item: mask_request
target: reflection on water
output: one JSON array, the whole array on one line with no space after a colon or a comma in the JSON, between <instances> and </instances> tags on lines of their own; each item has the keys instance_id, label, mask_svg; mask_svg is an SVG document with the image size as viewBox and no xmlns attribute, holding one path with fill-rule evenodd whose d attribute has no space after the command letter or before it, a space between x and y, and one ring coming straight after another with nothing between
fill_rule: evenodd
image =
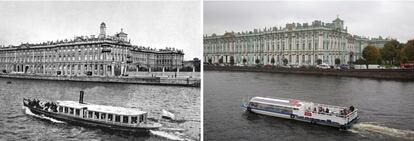
<instances>
[{"instance_id":1,"label":"reflection on water","mask_svg":"<svg viewBox=\"0 0 414 141\"><path fill-rule=\"evenodd\" d=\"M85 91L84 101L90 103L127 107L135 107L149 112L149 118L153 120L158 121L166 128L172 128L183 129L178 132L162 131L166 134L172 134L184 139L198 140L200 132L200 88L194 88L184 87L140 85L128 84L104 83L72 82L11 79L0 78L0 140L98 140L121 140L125 139L132 140L161 140L166 138L152 135L140 135L105 131L100 129L86 128L80 126L70 125L57 120L27 113L22 108L22 97L48 100L73 100L77 102L80 90ZM171 122L160 118L162 108L174 113L180 122Z\"/></svg>"},{"instance_id":2,"label":"reflection on water","mask_svg":"<svg viewBox=\"0 0 414 141\"><path fill-rule=\"evenodd\" d=\"M414 96L412 91L414 87L414 82L387 81L361 78L338 77L326 76L317 76L286 74L257 73L245 72L219 72L209 71L204 73L204 139L213 140L323 140L413 140L414 125L409 123L414 123ZM297 121L289 120L243 112L240 107L243 98L251 96L277 97L288 98L293 98L327 104L345 106L353 105L358 108L361 119L351 130L343 131L334 128L310 124Z\"/></svg>"}]
</instances>

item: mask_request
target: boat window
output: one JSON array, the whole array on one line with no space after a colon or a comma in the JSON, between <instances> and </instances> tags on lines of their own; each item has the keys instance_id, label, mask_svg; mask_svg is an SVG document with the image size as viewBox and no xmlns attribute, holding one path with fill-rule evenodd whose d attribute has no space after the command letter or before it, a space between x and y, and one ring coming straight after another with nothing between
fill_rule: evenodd
<instances>
[{"instance_id":1,"label":"boat window","mask_svg":"<svg viewBox=\"0 0 414 141\"><path fill-rule=\"evenodd\" d=\"M131 116L131 124L136 124L137 122L137 116L133 116L132 118Z\"/></svg>"},{"instance_id":2,"label":"boat window","mask_svg":"<svg viewBox=\"0 0 414 141\"><path fill-rule=\"evenodd\" d=\"M144 117L143 115L140 115L139 122L141 123L143 121Z\"/></svg>"},{"instance_id":3,"label":"boat window","mask_svg":"<svg viewBox=\"0 0 414 141\"><path fill-rule=\"evenodd\" d=\"M113 119L113 115L112 114L108 114L108 121L112 121Z\"/></svg>"},{"instance_id":4,"label":"boat window","mask_svg":"<svg viewBox=\"0 0 414 141\"><path fill-rule=\"evenodd\" d=\"M257 103L251 102L250 105L252 107L257 107Z\"/></svg>"},{"instance_id":5,"label":"boat window","mask_svg":"<svg viewBox=\"0 0 414 141\"><path fill-rule=\"evenodd\" d=\"M75 109L75 115L79 116L80 114L80 109Z\"/></svg>"},{"instance_id":6,"label":"boat window","mask_svg":"<svg viewBox=\"0 0 414 141\"><path fill-rule=\"evenodd\" d=\"M115 122L120 122L120 117L121 116L117 115L115 117Z\"/></svg>"},{"instance_id":7,"label":"boat window","mask_svg":"<svg viewBox=\"0 0 414 141\"><path fill-rule=\"evenodd\" d=\"M69 110L69 114L73 114L74 112L74 108L70 108Z\"/></svg>"},{"instance_id":8,"label":"boat window","mask_svg":"<svg viewBox=\"0 0 414 141\"><path fill-rule=\"evenodd\" d=\"M59 112L63 112L63 107L59 106Z\"/></svg>"},{"instance_id":9,"label":"boat window","mask_svg":"<svg viewBox=\"0 0 414 141\"><path fill-rule=\"evenodd\" d=\"M95 112L94 116L95 115L94 117L95 119L99 119L99 112Z\"/></svg>"},{"instance_id":10,"label":"boat window","mask_svg":"<svg viewBox=\"0 0 414 141\"><path fill-rule=\"evenodd\" d=\"M88 118L92 118L93 112L92 111L88 111Z\"/></svg>"},{"instance_id":11,"label":"boat window","mask_svg":"<svg viewBox=\"0 0 414 141\"><path fill-rule=\"evenodd\" d=\"M104 120L106 119L106 113L101 113L101 119Z\"/></svg>"},{"instance_id":12,"label":"boat window","mask_svg":"<svg viewBox=\"0 0 414 141\"><path fill-rule=\"evenodd\" d=\"M68 107L65 107L64 109L64 113L68 113Z\"/></svg>"},{"instance_id":13,"label":"boat window","mask_svg":"<svg viewBox=\"0 0 414 141\"><path fill-rule=\"evenodd\" d=\"M123 116L123 123L128 123L128 116Z\"/></svg>"}]
</instances>

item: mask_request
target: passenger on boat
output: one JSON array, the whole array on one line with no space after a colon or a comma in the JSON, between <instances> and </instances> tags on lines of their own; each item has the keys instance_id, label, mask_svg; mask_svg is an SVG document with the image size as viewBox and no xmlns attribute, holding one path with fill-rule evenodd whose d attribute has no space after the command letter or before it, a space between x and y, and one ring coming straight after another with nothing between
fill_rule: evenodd
<instances>
[{"instance_id":1,"label":"passenger on boat","mask_svg":"<svg viewBox=\"0 0 414 141\"><path fill-rule=\"evenodd\" d=\"M327 107L325 112L328 113L329 113L329 109Z\"/></svg>"},{"instance_id":2,"label":"passenger on boat","mask_svg":"<svg viewBox=\"0 0 414 141\"><path fill-rule=\"evenodd\" d=\"M355 111L354 110L354 106L351 105L349 109L350 109L351 112Z\"/></svg>"}]
</instances>

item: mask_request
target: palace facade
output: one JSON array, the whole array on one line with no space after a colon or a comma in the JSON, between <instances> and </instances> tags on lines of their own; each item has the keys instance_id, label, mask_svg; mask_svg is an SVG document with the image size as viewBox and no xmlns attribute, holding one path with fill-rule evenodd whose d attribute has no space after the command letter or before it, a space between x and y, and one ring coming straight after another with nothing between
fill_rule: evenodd
<instances>
[{"instance_id":1,"label":"palace facade","mask_svg":"<svg viewBox=\"0 0 414 141\"><path fill-rule=\"evenodd\" d=\"M233 32L227 32L223 35L212 34L211 36L204 36L204 59L206 62L217 63L221 62L228 63L232 61L236 64L254 65L258 62L265 65L270 64L274 61L274 65L282 65L285 58L289 64L306 65L316 65L319 58L325 64L335 65L335 59L339 59L341 64L346 64L362 57L362 49L371 43L382 48L386 41L390 40L389 38L385 39L381 37L377 38L368 38L352 35L348 31L346 26L344 29L344 21L338 18L331 23L326 23L316 20L312 24L304 23L293 23L287 24L284 28L280 27L276 27L260 29L254 29L253 31Z\"/></svg>"},{"instance_id":2,"label":"palace facade","mask_svg":"<svg viewBox=\"0 0 414 141\"><path fill-rule=\"evenodd\" d=\"M70 40L52 41L36 44L31 44L27 43L16 46L0 47L0 73L15 73L30 74L53 75L80 76L84 75L95 76L117 76L124 75L129 71L133 71L157 69L179 69L183 67L183 60L184 54L182 50L171 48L160 49L158 50L152 48L132 45L128 39L128 34L124 33L122 28L120 32L112 36L106 35L106 24L101 22L98 38L94 35L88 36L80 36Z\"/></svg>"}]
</instances>

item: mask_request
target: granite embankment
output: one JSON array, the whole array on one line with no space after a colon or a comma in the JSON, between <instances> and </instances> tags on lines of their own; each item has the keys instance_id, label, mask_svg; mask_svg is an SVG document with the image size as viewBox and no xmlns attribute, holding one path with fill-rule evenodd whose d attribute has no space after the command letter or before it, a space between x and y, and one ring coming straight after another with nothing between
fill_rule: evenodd
<instances>
[{"instance_id":1,"label":"granite embankment","mask_svg":"<svg viewBox=\"0 0 414 141\"><path fill-rule=\"evenodd\" d=\"M294 74L317 75L339 76L354 77L370 78L381 79L385 79L406 80L414 80L414 69L347 69L343 70L337 69L319 69L297 68L291 68L269 67L247 67L225 66L204 66L204 71L221 71L244 72L256 72L279 73L289 73Z\"/></svg>"},{"instance_id":2,"label":"granite embankment","mask_svg":"<svg viewBox=\"0 0 414 141\"><path fill-rule=\"evenodd\" d=\"M135 84L158 85L166 85L181 86L200 87L201 82L200 78L185 78L179 77L181 78L161 77L150 77L152 76L138 77L125 76L111 77L89 76L61 76L39 75L17 74L1 74L0 72L0 77L7 78L23 79L44 80L68 81L87 82L111 83L124 83Z\"/></svg>"}]
</instances>

